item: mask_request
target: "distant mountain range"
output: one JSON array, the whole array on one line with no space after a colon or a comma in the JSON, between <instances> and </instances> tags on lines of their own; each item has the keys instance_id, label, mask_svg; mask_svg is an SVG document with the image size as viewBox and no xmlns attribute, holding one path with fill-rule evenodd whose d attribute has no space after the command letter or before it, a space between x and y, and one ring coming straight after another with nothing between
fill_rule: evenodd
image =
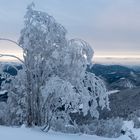
<instances>
[{"instance_id":1,"label":"distant mountain range","mask_svg":"<svg viewBox=\"0 0 140 140\"><path fill-rule=\"evenodd\" d=\"M135 70L135 67L131 67L131 68L125 66L117 65L106 65L96 64L91 68L87 67L89 68L87 70L93 73L101 78L105 81L108 88L109 89L119 89L119 90L127 88L131 88L135 87L140 86L140 68L139 70L137 66L137 70Z\"/></svg>"},{"instance_id":2,"label":"distant mountain range","mask_svg":"<svg viewBox=\"0 0 140 140\"><path fill-rule=\"evenodd\" d=\"M140 86L140 67L138 66L129 67L118 65L108 65L94 64L90 69L88 66L87 71L88 71L93 73L98 76L104 80L106 84L108 89L110 90L115 89L119 90L129 88L133 88L139 86ZM3 64L3 71L13 76L15 76L17 74L17 70L18 70L22 69L22 65L18 64L14 64L13 66L9 64L5 64L4 66ZM1 83L3 79L0 78L0 83Z\"/></svg>"}]
</instances>

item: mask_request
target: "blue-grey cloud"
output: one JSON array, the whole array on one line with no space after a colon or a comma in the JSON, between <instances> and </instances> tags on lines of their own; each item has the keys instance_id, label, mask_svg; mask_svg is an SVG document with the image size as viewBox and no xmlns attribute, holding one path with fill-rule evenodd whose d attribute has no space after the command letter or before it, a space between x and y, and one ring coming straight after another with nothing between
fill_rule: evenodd
<instances>
[{"instance_id":1,"label":"blue-grey cloud","mask_svg":"<svg viewBox=\"0 0 140 140\"><path fill-rule=\"evenodd\" d=\"M104 54L120 54L140 55L140 7L140 0L116 0L118 1L110 0L69 0L71 1L63 0L34 0L35 3L37 9L45 11L56 18L57 21L61 23L67 28L68 32L68 38L72 38L74 37L83 39L90 43L94 48L97 55ZM26 11L27 5L33 1L33 0L0 0L0 36L11 38L17 40L20 34L20 30L23 26L23 18ZM7 49L11 48L9 44L0 44L0 50L4 47L8 46ZM17 50L13 45L11 49Z\"/></svg>"}]
</instances>

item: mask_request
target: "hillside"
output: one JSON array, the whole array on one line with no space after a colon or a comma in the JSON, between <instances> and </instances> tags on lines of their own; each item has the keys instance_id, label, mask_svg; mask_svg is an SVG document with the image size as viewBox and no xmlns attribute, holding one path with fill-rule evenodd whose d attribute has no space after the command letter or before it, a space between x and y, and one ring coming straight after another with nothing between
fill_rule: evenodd
<instances>
[{"instance_id":1,"label":"hillside","mask_svg":"<svg viewBox=\"0 0 140 140\"><path fill-rule=\"evenodd\" d=\"M123 89L132 88L138 86L140 86L140 76L139 71L134 70L133 68L129 68L124 66L116 65L106 65L94 64L92 68L88 68L88 72L89 71L96 74L96 75L100 77L105 81L107 86L109 90L112 89L117 89L121 90Z\"/></svg>"},{"instance_id":2,"label":"hillside","mask_svg":"<svg viewBox=\"0 0 140 140\"><path fill-rule=\"evenodd\" d=\"M138 88L128 89L122 90L116 93L110 94L109 98L110 102L110 109L112 110L108 111L110 110L104 110L99 113L101 113L100 116L101 118L105 118L118 117L118 116L124 118L126 118L131 114L137 110L140 109L140 87L136 87Z\"/></svg>"}]
</instances>

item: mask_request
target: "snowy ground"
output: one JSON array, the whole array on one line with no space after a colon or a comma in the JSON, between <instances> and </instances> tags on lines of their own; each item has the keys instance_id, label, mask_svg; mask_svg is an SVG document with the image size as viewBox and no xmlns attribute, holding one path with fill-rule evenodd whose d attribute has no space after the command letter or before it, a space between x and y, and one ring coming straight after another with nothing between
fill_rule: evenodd
<instances>
[{"instance_id":1,"label":"snowy ground","mask_svg":"<svg viewBox=\"0 0 140 140\"><path fill-rule=\"evenodd\" d=\"M116 139L106 138L104 138L96 136L85 135L71 134L64 134L60 133L52 132L45 133L35 129L28 129L24 127L20 128L15 128L0 126L0 140L131 140L126 136L122 136Z\"/></svg>"}]
</instances>

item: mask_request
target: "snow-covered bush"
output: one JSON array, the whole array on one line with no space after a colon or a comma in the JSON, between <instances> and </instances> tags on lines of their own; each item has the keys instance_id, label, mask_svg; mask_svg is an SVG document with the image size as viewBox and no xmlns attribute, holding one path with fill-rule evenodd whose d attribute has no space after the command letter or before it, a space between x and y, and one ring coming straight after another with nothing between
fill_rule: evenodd
<instances>
[{"instance_id":1,"label":"snow-covered bush","mask_svg":"<svg viewBox=\"0 0 140 140\"><path fill-rule=\"evenodd\" d=\"M135 136L137 135L133 132L131 131L133 130L128 130L130 129L126 130L126 135L132 140L138 140L138 136Z\"/></svg>"},{"instance_id":2,"label":"snow-covered bush","mask_svg":"<svg viewBox=\"0 0 140 140\"><path fill-rule=\"evenodd\" d=\"M140 109L137 109L129 115L128 119L132 120L132 119L136 117L140 117Z\"/></svg>"},{"instance_id":3,"label":"snow-covered bush","mask_svg":"<svg viewBox=\"0 0 140 140\"><path fill-rule=\"evenodd\" d=\"M75 133L79 133L80 131L80 130L77 125L78 124L73 124L73 125L69 123L65 123L67 122L63 119L65 118L59 118L56 120L52 121L51 125L51 129L55 131L57 131L65 133L70 133L74 134Z\"/></svg>"},{"instance_id":4,"label":"snow-covered bush","mask_svg":"<svg viewBox=\"0 0 140 140\"><path fill-rule=\"evenodd\" d=\"M134 128L140 128L140 109L137 109L137 110L130 114L129 113L128 120L132 120L134 124Z\"/></svg>"},{"instance_id":5,"label":"snow-covered bush","mask_svg":"<svg viewBox=\"0 0 140 140\"><path fill-rule=\"evenodd\" d=\"M119 118L114 118L107 120L99 120L97 119L92 121L92 123L82 125L72 124L66 124L64 120L62 119L64 118L59 118L55 123L53 120L52 124L52 128L54 131L58 131L66 133L83 133L91 135L96 135L106 137L112 138L116 138L120 136L121 134L122 136L121 132L123 124L123 120Z\"/></svg>"},{"instance_id":6,"label":"snow-covered bush","mask_svg":"<svg viewBox=\"0 0 140 140\"><path fill-rule=\"evenodd\" d=\"M24 78L24 74L25 74L22 70L18 71L18 75L13 77L14 76L12 76L8 78L11 81L7 82L7 78L4 82L3 80L2 87L3 91L4 90L6 89L8 93L8 98L6 104L5 102L5 106L7 106L7 110L6 113L8 114L5 114L7 119L6 125L21 125L25 122L26 118L26 98L25 87L24 82L25 84Z\"/></svg>"},{"instance_id":7,"label":"snow-covered bush","mask_svg":"<svg viewBox=\"0 0 140 140\"><path fill-rule=\"evenodd\" d=\"M7 123L8 117L7 119L8 111L8 107L6 103L4 102L0 102L0 125L7 125Z\"/></svg>"},{"instance_id":8,"label":"snow-covered bush","mask_svg":"<svg viewBox=\"0 0 140 140\"><path fill-rule=\"evenodd\" d=\"M94 120L93 123L87 124L89 125L85 125L79 126L79 127L82 133L85 133L93 135L96 134L96 135L101 136L113 138L113 137L115 138L120 136L121 135L121 131L123 124L123 120L119 118L111 118L113 119L103 120Z\"/></svg>"},{"instance_id":9,"label":"snow-covered bush","mask_svg":"<svg viewBox=\"0 0 140 140\"><path fill-rule=\"evenodd\" d=\"M140 118L139 118L136 116L133 118L134 128L140 128Z\"/></svg>"}]
</instances>

